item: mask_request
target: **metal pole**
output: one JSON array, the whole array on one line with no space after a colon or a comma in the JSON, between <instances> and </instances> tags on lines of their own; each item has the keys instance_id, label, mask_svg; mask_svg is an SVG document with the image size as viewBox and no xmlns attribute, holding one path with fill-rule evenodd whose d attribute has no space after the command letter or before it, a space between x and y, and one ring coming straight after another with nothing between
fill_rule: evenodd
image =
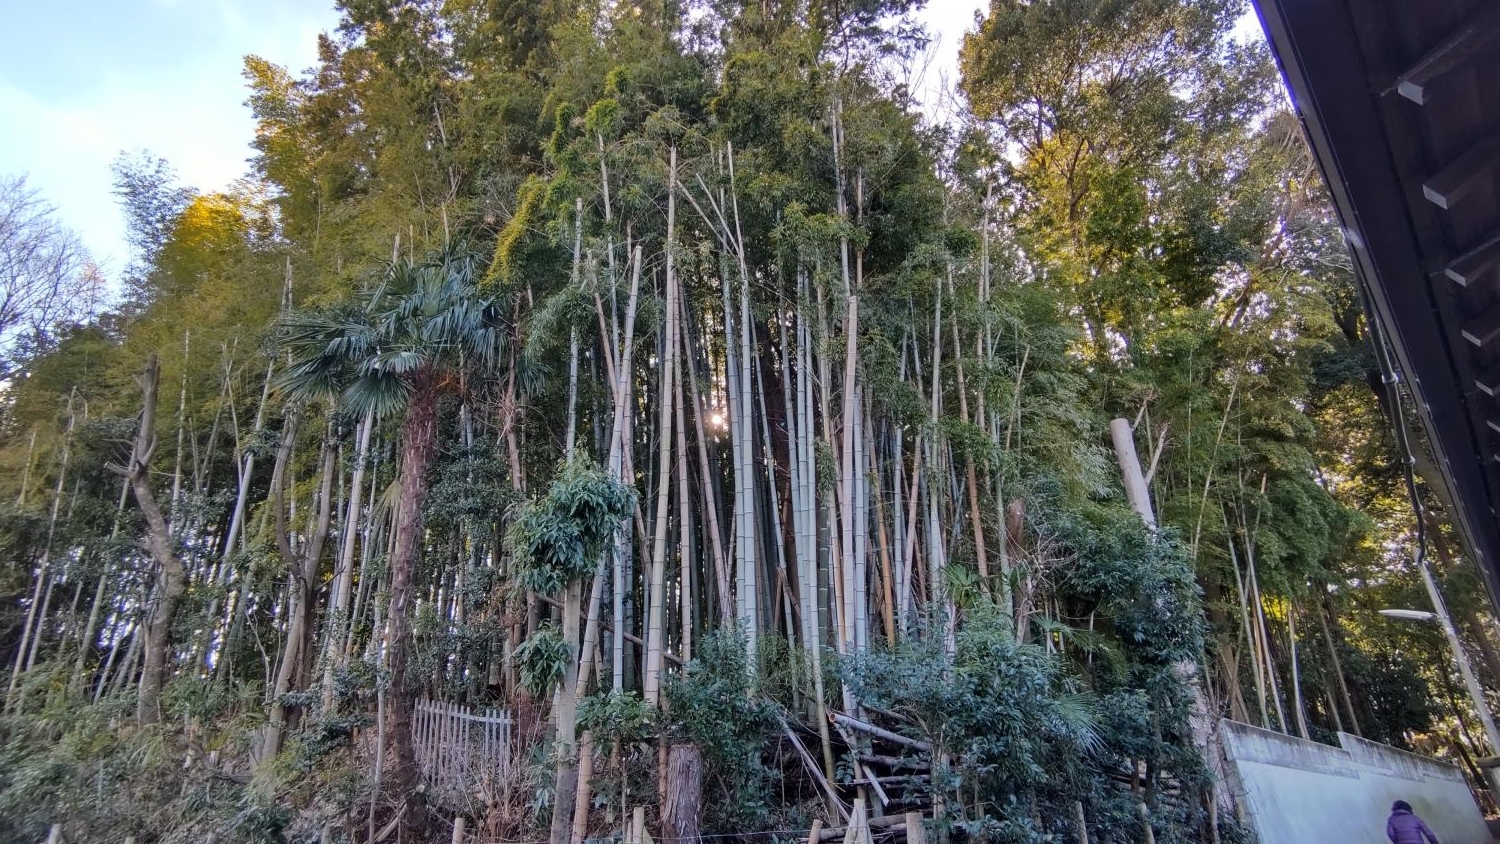
<instances>
[{"instance_id":1,"label":"metal pole","mask_svg":"<svg viewBox=\"0 0 1500 844\"><path fill-rule=\"evenodd\" d=\"M1479 718L1485 731L1492 755L1500 755L1500 734L1481 688L1471 667L1466 653L1449 616L1446 605L1438 589L1435 579L1425 558L1420 558L1418 562L1425 586L1433 605L1437 619L1453 650L1462 678L1473 701Z\"/></svg>"}]
</instances>

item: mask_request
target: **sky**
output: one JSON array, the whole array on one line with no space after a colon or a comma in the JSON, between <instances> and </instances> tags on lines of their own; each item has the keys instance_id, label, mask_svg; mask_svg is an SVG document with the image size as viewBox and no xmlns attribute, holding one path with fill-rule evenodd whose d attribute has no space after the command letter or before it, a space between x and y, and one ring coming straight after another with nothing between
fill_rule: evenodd
<instances>
[{"instance_id":1,"label":"sky","mask_svg":"<svg viewBox=\"0 0 1500 844\"><path fill-rule=\"evenodd\" d=\"M146 150L171 162L183 183L205 191L223 188L247 172L254 127L241 74L243 55L255 54L298 70L315 64L317 35L337 24L331 2L309 0L32 0L4 4L7 35L0 50L0 176L26 176L28 185L56 207L63 223L75 231L110 278L118 274L128 260L123 217L112 193L111 163L121 151Z\"/></svg>"},{"instance_id":2,"label":"sky","mask_svg":"<svg viewBox=\"0 0 1500 844\"><path fill-rule=\"evenodd\" d=\"M21 176L57 209L62 222L76 232L110 279L129 261L123 216L112 193L111 163L120 152L142 150L169 160L185 184L203 191L222 189L247 172L254 126L241 73L243 55L255 54L299 72L315 64L317 35L338 23L330 0L34 0L9 4L5 14L8 33L28 33L28 39L7 38L0 50L0 176ZM972 28L983 0L930 0L918 15L933 37L930 60L917 88L923 100L957 79L957 51L964 33Z\"/></svg>"}]
</instances>

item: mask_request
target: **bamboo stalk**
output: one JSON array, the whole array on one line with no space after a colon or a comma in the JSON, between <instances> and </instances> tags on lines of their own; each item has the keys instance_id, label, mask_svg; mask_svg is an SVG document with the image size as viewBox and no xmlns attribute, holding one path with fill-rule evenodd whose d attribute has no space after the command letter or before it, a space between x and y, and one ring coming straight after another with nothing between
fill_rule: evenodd
<instances>
[{"instance_id":1,"label":"bamboo stalk","mask_svg":"<svg viewBox=\"0 0 1500 844\"><path fill-rule=\"evenodd\" d=\"M659 704L665 632L665 576L673 446L672 403L668 398L673 392L676 374L677 293L673 254L675 229L675 191L668 191L668 231L666 249L665 291L666 311L662 358L662 374L658 392L659 408L657 492L652 560L650 573L647 629L646 661L643 679L643 698L650 704ZM676 184L676 147L669 152L669 184Z\"/></svg>"}]
</instances>

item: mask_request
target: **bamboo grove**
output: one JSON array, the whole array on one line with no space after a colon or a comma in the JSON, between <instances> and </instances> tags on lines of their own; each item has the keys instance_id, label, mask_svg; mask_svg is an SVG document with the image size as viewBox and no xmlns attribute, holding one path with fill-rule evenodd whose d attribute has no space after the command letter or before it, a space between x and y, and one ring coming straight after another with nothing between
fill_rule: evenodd
<instances>
[{"instance_id":1,"label":"bamboo grove","mask_svg":"<svg viewBox=\"0 0 1500 844\"><path fill-rule=\"evenodd\" d=\"M666 838L844 826L853 796L910 801L942 839L1116 841L1237 841L1232 796L1216 783L1211 720L1221 716L1322 740L1341 730L1466 761L1479 752L1430 632L1386 625L1370 609L1421 597L1408 549L1416 528L1382 410L1406 399L1385 389L1338 229L1263 47L1230 34L1244 8L1232 1L994 2L963 44L956 118L936 120L913 99L925 44L908 0L643 3L345 0L315 67L299 75L252 56L244 63L257 151L245 180L215 194L180 187L164 161L124 156L115 175L136 253L117 304L12 348L4 411L5 745L0 761L0 833L24 841L62 822L71 841L424 841L444 837L461 816L486 840L572 842L617 834L635 806L651 806ZM456 808L427 799L413 744L417 700L507 709L517 730L513 776ZM1433 517L1443 577L1493 684L1500 679L1492 624L1458 541ZM700 768L701 807L681 789Z\"/></svg>"}]
</instances>

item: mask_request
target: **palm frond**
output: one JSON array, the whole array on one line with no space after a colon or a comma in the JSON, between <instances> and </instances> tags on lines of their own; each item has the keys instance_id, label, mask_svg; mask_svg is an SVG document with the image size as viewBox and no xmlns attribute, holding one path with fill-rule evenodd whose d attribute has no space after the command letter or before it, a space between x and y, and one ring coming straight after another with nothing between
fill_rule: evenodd
<instances>
[{"instance_id":1,"label":"palm frond","mask_svg":"<svg viewBox=\"0 0 1500 844\"><path fill-rule=\"evenodd\" d=\"M468 248L452 247L422 263L401 259L383 268L372 288L340 308L290 314L277 325L281 348L291 353L293 361L279 383L286 392L305 398L339 396L346 408L359 414L370 410L383 417L399 411L412 393L412 377L423 370L494 369L505 359L511 333L502 299L477 291L479 257ZM533 367L533 386L537 386L541 368Z\"/></svg>"},{"instance_id":2,"label":"palm frond","mask_svg":"<svg viewBox=\"0 0 1500 844\"><path fill-rule=\"evenodd\" d=\"M1101 717L1099 712L1097 699L1091 694L1083 692L1069 692L1059 696L1054 700L1053 712L1064 731L1081 749L1090 754L1097 754L1104 750L1104 742L1100 730Z\"/></svg>"},{"instance_id":3,"label":"palm frond","mask_svg":"<svg viewBox=\"0 0 1500 844\"><path fill-rule=\"evenodd\" d=\"M410 383L399 375L385 370L371 369L352 381L344 390L342 396L343 404L356 413L372 412L377 418L385 418L398 414L403 410L412 391Z\"/></svg>"}]
</instances>

